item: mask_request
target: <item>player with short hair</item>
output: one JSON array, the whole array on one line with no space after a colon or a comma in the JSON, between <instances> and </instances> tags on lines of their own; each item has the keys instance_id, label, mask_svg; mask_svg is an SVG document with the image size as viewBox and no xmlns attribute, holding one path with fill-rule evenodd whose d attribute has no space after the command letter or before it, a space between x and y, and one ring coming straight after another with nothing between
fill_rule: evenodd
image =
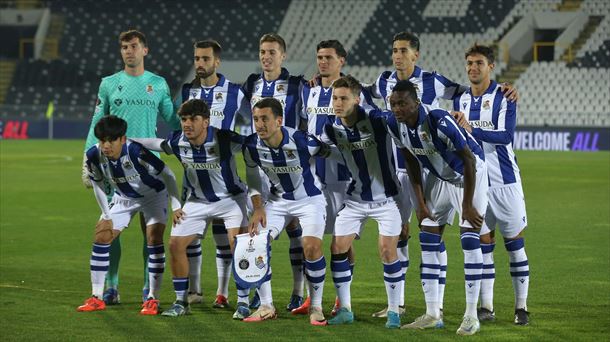
<instances>
[{"instance_id":1,"label":"player with short hair","mask_svg":"<svg viewBox=\"0 0 610 342\"><path fill-rule=\"evenodd\" d=\"M350 290L352 275L347 254L355 238L359 238L366 219L371 218L378 222L379 228L379 250L383 264L384 280L388 301L388 317L386 328L400 328L399 303L399 295L404 284L396 247L401 228L400 202L397 197L399 186L392 160L391 139L386 128L386 116L378 110L367 112L360 105L361 84L351 76L343 76L332 84L333 91L332 98L333 109L336 119L326 124L324 128L325 137L338 147L352 176L347 192L347 197L342 208L338 211L331 247L332 258L331 269L340 304L336 316L328 321L328 324L348 324L353 322L354 316L351 310L351 295Z\"/></svg>"},{"instance_id":2,"label":"player with short hair","mask_svg":"<svg viewBox=\"0 0 610 342\"><path fill-rule=\"evenodd\" d=\"M464 257L466 300L466 312L457 333L461 335L473 335L481 329L476 314L482 271L482 256L479 237L479 232L487 204L487 193L488 185L484 154L477 142L456 123L448 112L438 109L430 110L419 101L415 85L408 81L398 81L390 97L390 103L394 116L390 116L388 123L396 144L405 158L409 175L417 201L416 211L421 230L419 235L422 252L421 278L426 304L426 313L402 328L413 329L442 328L444 324L440 311L438 291L440 267L438 255L441 241L442 227L453 219L454 210L459 213L461 241ZM429 171L424 185L422 181L420 164Z\"/></svg>"},{"instance_id":3,"label":"player with short hair","mask_svg":"<svg viewBox=\"0 0 610 342\"><path fill-rule=\"evenodd\" d=\"M305 81L302 76L292 76L282 65L286 57L286 44L283 38L275 33L266 33L259 39L259 57L262 73L249 75L242 87L245 97L244 101L249 103L242 105L242 112L245 117L252 117L254 105L263 98L273 98L279 101L283 108L283 115L282 126L306 131L307 119L301 111L300 103L299 103L301 88ZM303 305L303 288L304 284L303 261L302 230L296 219L285 228L290 241L289 253L293 274L293 289L290 301L285 308L289 311ZM266 175L261 170L261 176L264 180L261 195L265 198L269 193L269 181L265 179ZM259 304L258 292L251 302L251 308L257 308Z\"/></svg>"},{"instance_id":4,"label":"player with short hair","mask_svg":"<svg viewBox=\"0 0 610 342\"><path fill-rule=\"evenodd\" d=\"M274 240L293 219L298 219L303 229L303 248L305 259L305 271L309 280L308 284L311 297L310 320L311 325L327 325L321 306L326 267L326 261L322 252L322 239L324 234L326 201L320 189L321 185L315 173L313 155L328 155L329 147L305 132L288 127L282 126L283 110L280 102L272 98L264 98L254 105L253 121L256 132L247 138L243 149L250 195L254 209L250 220L249 229L250 234L258 234L259 224L263 227L269 229L271 236ZM269 275L258 288L261 304L257 311L243 321L254 322L276 318L276 312L272 301L271 278L271 269ZM258 169L262 169L270 180L271 191L265 204L260 192L262 179Z\"/></svg>"},{"instance_id":5,"label":"player with short hair","mask_svg":"<svg viewBox=\"0 0 610 342\"><path fill-rule=\"evenodd\" d=\"M317 136L323 134L323 129L327 121L333 122L335 118L332 104L333 82L342 77L341 70L345 63L347 56L347 52L342 44L336 40L325 40L318 43L316 47L316 57L319 77L315 80L315 84L304 84L301 96L302 110L308 118L308 133ZM351 177L349 171L344 163L327 158L316 157L316 173L323 185L323 190L327 203L326 212L327 216L325 234L331 234L334 230L336 216L345 199L347 187ZM377 108L373 102L370 93L363 87L360 96L360 105L370 110ZM308 313L309 297L302 306L291 311L295 314ZM348 252L348 257L353 274L355 260L352 246ZM339 306L337 297L331 315L335 314Z\"/></svg>"},{"instance_id":6,"label":"player with short hair","mask_svg":"<svg viewBox=\"0 0 610 342\"><path fill-rule=\"evenodd\" d=\"M396 83L401 80L408 80L416 86L417 95L422 104L432 109L440 108L439 99L451 100L463 93L467 88L448 79L439 73L426 71L416 65L420 56L420 41L417 35L403 31L394 35L392 41L392 60L395 70L382 72L372 87L372 96L383 99L387 110L391 110L389 100L391 92ZM409 266L408 241L410 237L409 230L409 223L415 200L408 176L404 159L395 147L394 154L398 179L403 186L401 191L404 199L403 216L407 218L403 223L403 228L398 246L398 253L405 275ZM447 254L444 241L441 241L439 256L441 267L439 282L439 298L441 314L442 315L444 291L446 279L447 259ZM505 83L502 87L506 91L505 96L514 101L517 97L516 89ZM385 317L385 309L373 314L374 317ZM401 311L404 311L404 293L401 293Z\"/></svg>"},{"instance_id":7,"label":"player with short hair","mask_svg":"<svg viewBox=\"0 0 610 342\"><path fill-rule=\"evenodd\" d=\"M135 30L131 30L120 33L119 38L120 51L124 64L124 70L103 78L100 84L96 106L84 148L85 152L97 142L94 133L94 128L97 122L104 116L112 114L124 119L128 123L127 136L131 138L142 137L156 137L157 119L159 114L169 126L175 129L179 128L179 120L174 114L174 109L168 85L164 78L144 69L144 59L149 51L145 34ZM104 300L108 305L121 303L118 291L118 269L121 253L120 238L116 237L112 244L110 254L110 264L107 276ZM148 281L147 262L148 256L147 252L146 241L143 246L144 270L143 301L149 292ZM91 184L83 160L83 167L82 180L86 187L90 188ZM143 217L140 215L140 224L144 236L146 228ZM112 189L107 185L107 196L112 197Z\"/></svg>"},{"instance_id":8,"label":"player with short hair","mask_svg":"<svg viewBox=\"0 0 610 342\"><path fill-rule=\"evenodd\" d=\"M97 122L94 128L94 133L99 142L87 150L86 157L87 170L94 190L94 194L102 213L101 220L97 223L90 262L92 294L77 310L82 312L104 310L106 305L102 299L104 283L109 264L110 244L129 224L134 214L140 211L146 223L146 231L150 290L140 312L145 315L157 315L159 308L159 294L164 271L165 259L163 236L167 214L168 193L171 200L172 208L180 208L180 204L174 174L163 162L140 144L126 138L127 124L125 120L113 115L104 117ZM104 179L114 185L115 192L109 205L104 190Z\"/></svg>"},{"instance_id":9,"label":"player with short hair","mask_svg":"<svg viewBox=\"0 0 610 342\"><path fill-rule=\"evenodd\" d=\"M181 99L183 103L190 99L201 99L208 105L210 114L209 121L210 126L225 130L235 130L236 115L242 103L244 96L241 86L226 79L224 75L217 72L221 62L222 47L217 41L209 39L200 41L194 43L194 56L195 78L189 83L183 84L181 92ZM216 262L218 281L216 296L213 306L217 308L225 308L228 304L228 290L232 261L231 250L226 228L221 220L212 220L212 231L216 246ZM186 248L189 262L189 286L188 303L193 304L202 302L201 279L202 252L200 239L196 239ZM187 199L189 189L183 185L183 201Z\"/></svg>"},{"instance_id":10,"label":"player with short hair","mask_svg":"<svg viewBox=\"0 0 610 342\"><path fill-rule=\"evenodd\" d=\"M495 66L494 51L489 47L475 44L467 50L465 55L467 72L471 87L463 94L454 100L454 110L460 112L456 118L459 124L482 145L488 170L490 186L489 195L489 204L481 231L481 247L483 255L483 271L481 287L481 306L478 311L478 318L482 321L495 321L495 314L493 306L493 290L495 275L493 252L495 245L495 232L496 224L504 240L505 247L509 254L510 268L515 297L515 311L514 324L527 325L529 321L529 314L527 310L527 299L529 283L529 266L524 244L524 231L527 226L527 218L524 197L521 183L520 172L512 146L516 124L516 104L507 100L502 96L500 86L490 78Z\"/></svg>"},{"instance_id":11,"label":"player with short hair","mask_svg":"<svg viewBox=\"0 0 610 342\"><path fill-rule=\"evenodd\" d=\"M234 238L243 228L245 232L247 222L246 205L246 188L238 176L234 155L242 149L243 137L232 131L220 129L209 125L210 110L205 101L198 99L191 99L182 104L178 112L181 122L182 130L174 131L165 139L147 139L142 143L157 150L163 150L175 155L184 168L183 184L188 188L189 195L182 208L174 210L173 217L174 226L171 232L170 243L173 280L176 300L170 308L163 312L164 316L176 317L188 314L190 310L188 299L189 266L187 254L187 248L192 242L204 236L209 222L213 220L222 220L227 229L229 242L229 254L234 248Z\"/></svg>"}]
</instances>

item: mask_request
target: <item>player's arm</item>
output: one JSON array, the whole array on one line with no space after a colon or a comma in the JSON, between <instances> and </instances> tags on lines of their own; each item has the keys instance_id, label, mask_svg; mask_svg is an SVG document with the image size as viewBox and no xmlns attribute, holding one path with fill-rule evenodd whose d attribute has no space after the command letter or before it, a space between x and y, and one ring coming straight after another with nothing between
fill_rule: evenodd
<instances>
[{"instance_id":1,"label":"player's arm","mask_svg":"<svg viewBox=\"0 0 610 342\"><path fill-rule=\"evenodd\" d=\"M246 166L246 179L248 186L248 196L250 196L253 207L253 210L248 227L248 232L252 235L258 234L258 227L259 223L262 227L266 227L266 214L264 209L264 205L261 194L262 188L262 181L259 172L259 167L252 158L248 150L248 147L244 146L243 153L244 159Z\"/></svg>"},{"instance_id":2,"label":"player's arm","mask_svg":"<svg viewBox=\"0 0 610 342\"><path fill-rule=\"evenodd\" d=\"M163 81L162 98L159 104L159 112L164 120L173 130L180 129L180 121L177 115L175 115L176 109L172 100L168 84L164 79Z\"/></svg>"},{"instance_id":3,"label":"player's arm","mask_svg":"<svg viewBox=\"0 0 610 342\"><path fill-rule=\"evenodd\" d=\"M147 149L151 151L164 152L169 155L174 154L168 141L164 139L158 138L130 138L134 141L139 143Z\"/></svg>"},{"instance_id":4,"label":"player's arm","mask_svg":"<svg viewBox=\"0 0 610 342\"><path fill-rule=\"evenodd\" d=\"M374 103L372 94L371 90L371 86L366 87L365 85L361 85L363 86L361 92L360 96L361 96L360 106L364 108L367 113L371 111L378 110L380 110L378 106Z\"/></svg>"},{"instance_id":5,"label":"player's arm","mask_svg":"<svg viewBox=\"0 0 610 342\"><path fill-rule=\"evenodd\" d=\"M462 209L462 216L463 220L467 221L477 229L480 229L483 223L483 218L477 211L473 204L473 199L476 181L476 160L470 149L466 145L464 148L455 151L464 164L463 172L464 182L464 187Z\"/></svg>"},{"instance_id":6,"label":"player's arm","mask_svg":"<svg viewBox=\"0 0 610 342\"><path fill-rule=\"evenodd\" d=\"M492 144L503 145L507 145L513 141L514 133L516 126L516 102L503 101L498 116L497 127L492 130L484 130L480 128L473 128L468 121L464 119L465 115L460 112L456 113L452 111L452 116L460 118L456 120L460 125L476 139L482 141Z\"/></svg>"},{"instance_id":7,"label":"player's arm","mask_svg":"<svg viewBox=\"0 0 610 342\"><path fill-rule=\"evenodd\" d=\"M173 210L180 209L181 205L179 199L179 195L176 183L176 179L174 174L168 166L158 157L145 148L138 144L139 151L138 162L150 171L156 171L157 175L161 176L167 188Z\"/></svg>"}]
</instances>

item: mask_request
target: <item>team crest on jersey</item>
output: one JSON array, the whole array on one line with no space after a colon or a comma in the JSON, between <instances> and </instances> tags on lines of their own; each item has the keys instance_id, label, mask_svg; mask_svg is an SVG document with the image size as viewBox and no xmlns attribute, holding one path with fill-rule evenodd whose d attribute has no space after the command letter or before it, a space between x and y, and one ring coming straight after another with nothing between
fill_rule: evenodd
<instances>
[{"instance_id":1,"label":"team crest on jersey","mask_svg":"<svg viewBox=\"0 0 610 342\"><path fill-rule=\"evenodd\" d=\"M150 94L154 93L153 92L153 86L149 84L149 85L146 86L146 92Z\"/></svg>"},{"instance_id":2,"label":"team crest on jersey","mask_svg":"<svg viewBox=\"0 0 610 342\"><path fill-rule=\"evenodd\" d=\"M262 255L259 255L255 260L255 264L259 269L263 269L265 266L264 259Z\"/></svg>"},{"instance_id":3,"label":"team crest on jersey","mask_svg":"<svg viewBox=\"0 0 610 342\"><path fill-rule=\"evenodd\" d=\"M429 139L429 137L427 133L425 132L421 132L421 134L420 135L422 140L424 141L428 141Z\"/></svg>"},{"instance_id":4,"label":"team crest on jersey","mask_svg":"<svg viewBox=\"0 0 610 342\"><path fill-rule=\"evenodd\" d=\"M296 157L293 151L287 151L286 154L287 158L291 159L295 159Z\"/></svg>"},{"instance_id":5,"label":"team crest on jersey","mask_svg":"<svg viewBox=\"0 0 610 342\"><path fill-rule=\"evenodd\" d=\"M284 85L281 84L276 86L276 91L279 92L284 92L285 90L285 89Z\"/></svg>"},{"instance_id":6,"label":"team crest on jersey","mask_svg":"<svg viewBox=\"0 0 610 342\"><path fill-rule=\"evenodd\" d=\"M215 100L217 101L221 101L223 100L223 96L222 93L217 93L215 96Z\"/></svg>"},{"instance_id":7,"label":"team crest on jersey","mask_svg":"<svg viewBox=\"0 0 610 342\"><path fill-rule=\"evenodd\" d=\"M490 107L490 102L491 101L487 100L483 103L483 107L482 105L483 109L484 109L488 110Z\"/></svg>"},{"instance_id":8,"label":"team crest on jersey","mask_svg":"<svg viewBox=\"0 0 610 342\"><path fill-rule=\"evenodd\" d=\"M133 166L133 164L128 160L126 160L122 165L124 169L131 169Z\"/></svg>"}]
</instances>

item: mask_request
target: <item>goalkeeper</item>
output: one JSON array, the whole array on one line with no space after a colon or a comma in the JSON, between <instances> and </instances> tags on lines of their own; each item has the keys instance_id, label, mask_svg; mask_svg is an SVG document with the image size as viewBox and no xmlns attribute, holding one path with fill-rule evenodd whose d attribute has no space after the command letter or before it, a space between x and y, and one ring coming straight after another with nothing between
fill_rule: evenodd
<instances>
[{"instance_id":1,"label":"goalkeeper","mask_svg":"<svg viewBox=\"0 0 610 342\"><path fill-rule=\"evenodd\" d=\"M148 54L148 49L145 36L141 32L133 30L120 33L119 40L121 56L124 63L124 70L103 78L99 88L96 106L84 148L85 152L92 146L98 142L94 135L94 128L96 124L102 117L110 114L118 116L127 122L128 126L126 135L131 138L147 138L156 137L157 121L158 114L174 129L180 129L179 119L174 113L174 108L167 83L165 79L144 69L144 57ZM118 267L121 254L120 238L116 238L112 243L110 251L110 263L106 279L106 289L103 294L103 301L109 305L120 303L120 299L118 291ZM144 278L143 294L149 293L147 260L148 254L146 244L146 226L140 213L140 224L144 237L143 244ZM90 188L91 184L83 162L82 180L86 187ZM107 196L111 198L113 189L107 182L105 188Z\"/></svg>"}]
</instances>

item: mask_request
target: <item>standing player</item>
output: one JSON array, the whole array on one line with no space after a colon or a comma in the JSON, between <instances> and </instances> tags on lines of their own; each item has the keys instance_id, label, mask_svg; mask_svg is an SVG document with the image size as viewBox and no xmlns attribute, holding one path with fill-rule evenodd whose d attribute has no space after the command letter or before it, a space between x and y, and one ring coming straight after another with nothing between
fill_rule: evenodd
<instances>
[{"instance_id":1,"label":"standing player","mask_svg":"<svg viewBox=\"0 0 610 342\"><path fill-rule=\"evenodd\" d=\"M240 85L229 81L221 74L217 73L220 63L222 48L216 40L205 40L194 43L194 64L196 72L195 78L191 83L187 83L182 86L181 97L183 103L194 98L204 100L208 106L210 114L209 121L210 126L225 130L234 130L237 113L244 97ZM227 235L227 231L221 220L212 220L212 230L216 246L216 261L218 281L217 294L213 306L217 308L225 308L228 304L228 290L232 261L230 245L230 240ZM189 264L189 289L188 300L190 304L202 302L201 285L200 277L201 275L202 255L200 239L194 239L187 249ZM183 186L183 202L188 196L188 188Z\"/></svg>"},{"instance_id":2,"label":"standing player","mask_svg":"<svg viewBox=\"0 0 610 342\"><path fill-rule=\"evenodd\" d=\"M245 100L249 103L243 105L242 109L246 117L252 117L254 105L263 98L274 98L282 104L283 110L283 126L306 131L307 119L301 111L299 102L301 87L305 80L300 76L291 76L287 69L283 68L282 64L286 57L286 43L282 37L274 33L266 33L259 40L259 57L262 74L250 74L242 88L245 95ZM303 304L303 287L304 283L303 266L302 230L298 225L298 221L294 220L285 228L290 240L289 251L293 274L293 291L290 301L286 307L288 311L297 308ZM265 199L269 193L269 182L265 177L265 173L261 172L264 181L261 195ZM252 302L251 308L259 307L258 292Z\"/></svg>"},{"instance_id":3,"label":"standing player","mask_svg":"<svg viewBox=\"0 0 610 342\"><path fill-rule=\"evenodd\" d=\"M172 208L179 209L180 205L174 174L161 160L138 143L126 139L127 122L115 116L106 116L96 123L94 133L99 142L86 151L86 163L89 176L93 186L95 197L102 212L102 216L96 227L90 262L92 289L92 296L76 309L82 312L104 310L106 305L101 299L104 288L104 282L109 264L110 243L126 228L136 212L142 213L146 227L150 291L140 313L146 315L154 315L158 314L160 288L164 272L165 258L163 235L167 218L167 210L168 192L171 200ZM103 187L105 180L113 184L116 189L109 206Z\"/></svg>"},{"instance_id":4,"label":"standing player","mask_svg":"<svg viewBox=\"0 0 610 342\"><path fill-rule=\"evenodd\" d=\"M187 314L190 310L187 298L189 267L186 248L195 240L199 240L204 234L209 221L220 218L227 227L230 254L233 249L234 239L241 229L246 230L246 195L245 186L238 177L234 155L242 149L243 137L229 130L222 130L209 125L210 112L206 103L199 99L191 99L182 104L178 112L181 122L182 130L172 132L167 139L146 139L144 144L158 150L168 151L176 156L184 168L183 184L188 188L189 196L186 200L182 209L175 210L173 214L174 227L171 232L170 245L174 288L176 293L176 301L172 307L163 312L163 316L181 316Z\"/></svg>"},{"instance_id":5,"label":"standing player","mask_svg":"<svg viewBox=\"0 0 610 342\"><path fill-rule=\"evenodd\" d=\"M353 322L354 316L351 310L351 295L350 290L352 275L347 254L355 238L359 238L366 219L371 218L378 222L379 234L379 250L383 264L384 280L388 301L387 328L400 328L399 299L404 283L396 248L401 228L400 205L396 200L399 186L392 161L391 139L386 129L386 117L378 111L366 112L360 105L361 84L351 76L344 76L334 82L332 100L334 113L337 117L332 123L328 122L324 128L325 136L338 147L352 175L344 205L337 215L331 249L332 256L331 269L340 304L336 316L328 321L328 324L349 324Z\"/></svg>"},{"instance_id":6,"label":"standing player","mask_svg":"<svg viewBox=\"0 0 610 342\"><path fill-rule=\"evenodd\" d=\"M174 110L169 88L165 79L144 69L144 58L148 53L147 43L144 34L135 30L120 33L119 40L122 58L125 66L124 70L103 78L99 87L97 103L88 134L85 146L85 151L95 144L94 128L96 124L103 116L113 114L128 122L127 134L130 138L145 137L155 137L157 119L159 115L174 129L180 128L178 119L174 114ZM116 304L120 302L118 291L118 268L121 254L120 239L118 238L113 241L110 253L110 264L106 284L107 288L103 297L107 305ZM144 280L143 297L148 293L148 273L146 269L148 257L145 240L143 249L144 267ZM83 182L88 187L92 187L90 182L83 164ZM146 228L142 215L140 216L140 224L144 235ZM111 196L111 190L108 185L107 195Z\"/></svg>"},{"instance_id":7,"label":"standing player","mask_svg":"<svg viewBox=\"0 0 610 342\"><path fill-rule=\"evenodd\" d=\"M314 155L327 155L329 148L305 132L282 126L283 112L281 104L277 99L265 98L254 104L253 122L256 132L246 139L243 152L247 170L248 183L252 202L254 208L249 227L250 234L257 234L259 224L263 227L268 228L274 240L289 223L297 217L303 228L303 241L305 260L305 271L309 280L308 284L311 297L310 320L311 325L327 325L321 306L326 267L326 261L322 252L322 238L324 233L326 201L320 189L321 185L315 174L313 159ZM250 323L275 318L276 312L272 302L271 275L270 269L269 276L258 288L261 304L257 311L243 320ZM263 205L261 193L261 177L258 169L263 169L271 184L271 189L267 202Z\"/></svg>"},{"instance_id":8,"label":"standing player","mask_svg":"<svg viewBox=\"0 0 610 342\"><path fill-rule=\"evenodd\" d=\"M490 78L494 67L494 54L492 49L486 46L474 44L466 53L466 69L470 83L470 89L454 100L454 111L461 111L457 118L459 124L483 146L490 182L489 203L481 233L481 247L483 255L483 276L481 286L481 307L478 311L478 318L482 321L495 321L493 305L493 290L495 271L493 252L495 245L494 233L496 225L504 238L505 246L509 254L510 268L515 297L515 324L526 326L529 322L529 314L527 310L527 300L529 281L529 270L528 259L525 251L523 234L527 224L527 218L520 174L512 144L516 122L516 103L508 101L502 96L499 85Z\"/></svg>"},{"instance_id":9,"label":"standing player","mask_svg":"<svg viewBox=\"0 0 610 342\"><path fill-rule=\"evenodd\" d=\"M400 32L394 35L392 45L392 61L396 71L385 71L378 78L373 86L372 93L374 97L383 99L387 110L391 110L389 100L391 92L396 83L401 80L408 80L416 86L417 95L422 104L432 109L440 108L439 99L452 99L464 92L467 88L449 80L440 74L423 70L415 64L419 58L420 41L417 36L409 32ZM395 147L394 154L398 179L402 185L402 190L404 201L403 211L407 220L403 222L403 228L398 246L398 254L401 261L404 273L406 274L409 264L408 243L409 235L409 223L414 204L414 198L404 160L401 154ZM439 282L439 295L440 307L442 316L444 290L446 278L447 256L444 241L441 241L439 256L441 267ZM507 97L514 101L517 97L516 90L505 84ZM372 315L375 317L385 317L385 309ZM404 311L404 293L401 293L401 312Z\"/></svg>"},{"instance_id":10,"label":"standing player","mask_svg":"<svg viewBox=\"0 0 610 342\"><path fill-rule=\"evenodd\" d=\"M417 97L415 85L408 81L399 81L393 89L390 101L395 116L390 116L389 123L391 132L407 163L407 168L417 201L417 215L421 230L419 235L422 252L421 278L426 304L426 313L402 328L411 329L442 328L444 324L440 312L438 293L440 266L438 255L442 232L441 227L453 219L454 210L460 214L460 224L461 242L464 254L465 287L466 293L466 310L463 321L456 333L462 335L473 335L481 329L476 314L482 271L482 256L479 237L479 232L487 204L487 195L488 183L483 151L473 138L457 125L449 113L443 110L429 110L421 104ZM424 185L422 181L420 164L429 171Z\"/></svg>"},{"instance_id":11,"label":"standing player","mask_svg":"<svg viewBox=\"0 0 610 342\"><path fill-rule=\"evenodd\" d=\"M341 77L341 70L347 57L347 52L341 43L336 40L326 40L319 43L316 48L316 54L319 77L315 86L304 84L301 96L302 110L308 118L308 132L313 135L318 136L322 135L326 122L335 122L335 117L332 104L333 82ZM323 192L327 201L326 214L327 218L326 223L325 234L333 234L337 212L344 202L348 183L350 179L350 173L345 164L328 158L316 157L316 174L323 185ZM369 110L376 108L368 91L363 89L360 95L360 105ZM310 298L308 298L302 306L291 311L296 314L307 313ZM348 252L348 257L352 274L355 261L353 247ZM332 313L336 313L339 306L337 297Z\"/></svg>"}]
</instances>

